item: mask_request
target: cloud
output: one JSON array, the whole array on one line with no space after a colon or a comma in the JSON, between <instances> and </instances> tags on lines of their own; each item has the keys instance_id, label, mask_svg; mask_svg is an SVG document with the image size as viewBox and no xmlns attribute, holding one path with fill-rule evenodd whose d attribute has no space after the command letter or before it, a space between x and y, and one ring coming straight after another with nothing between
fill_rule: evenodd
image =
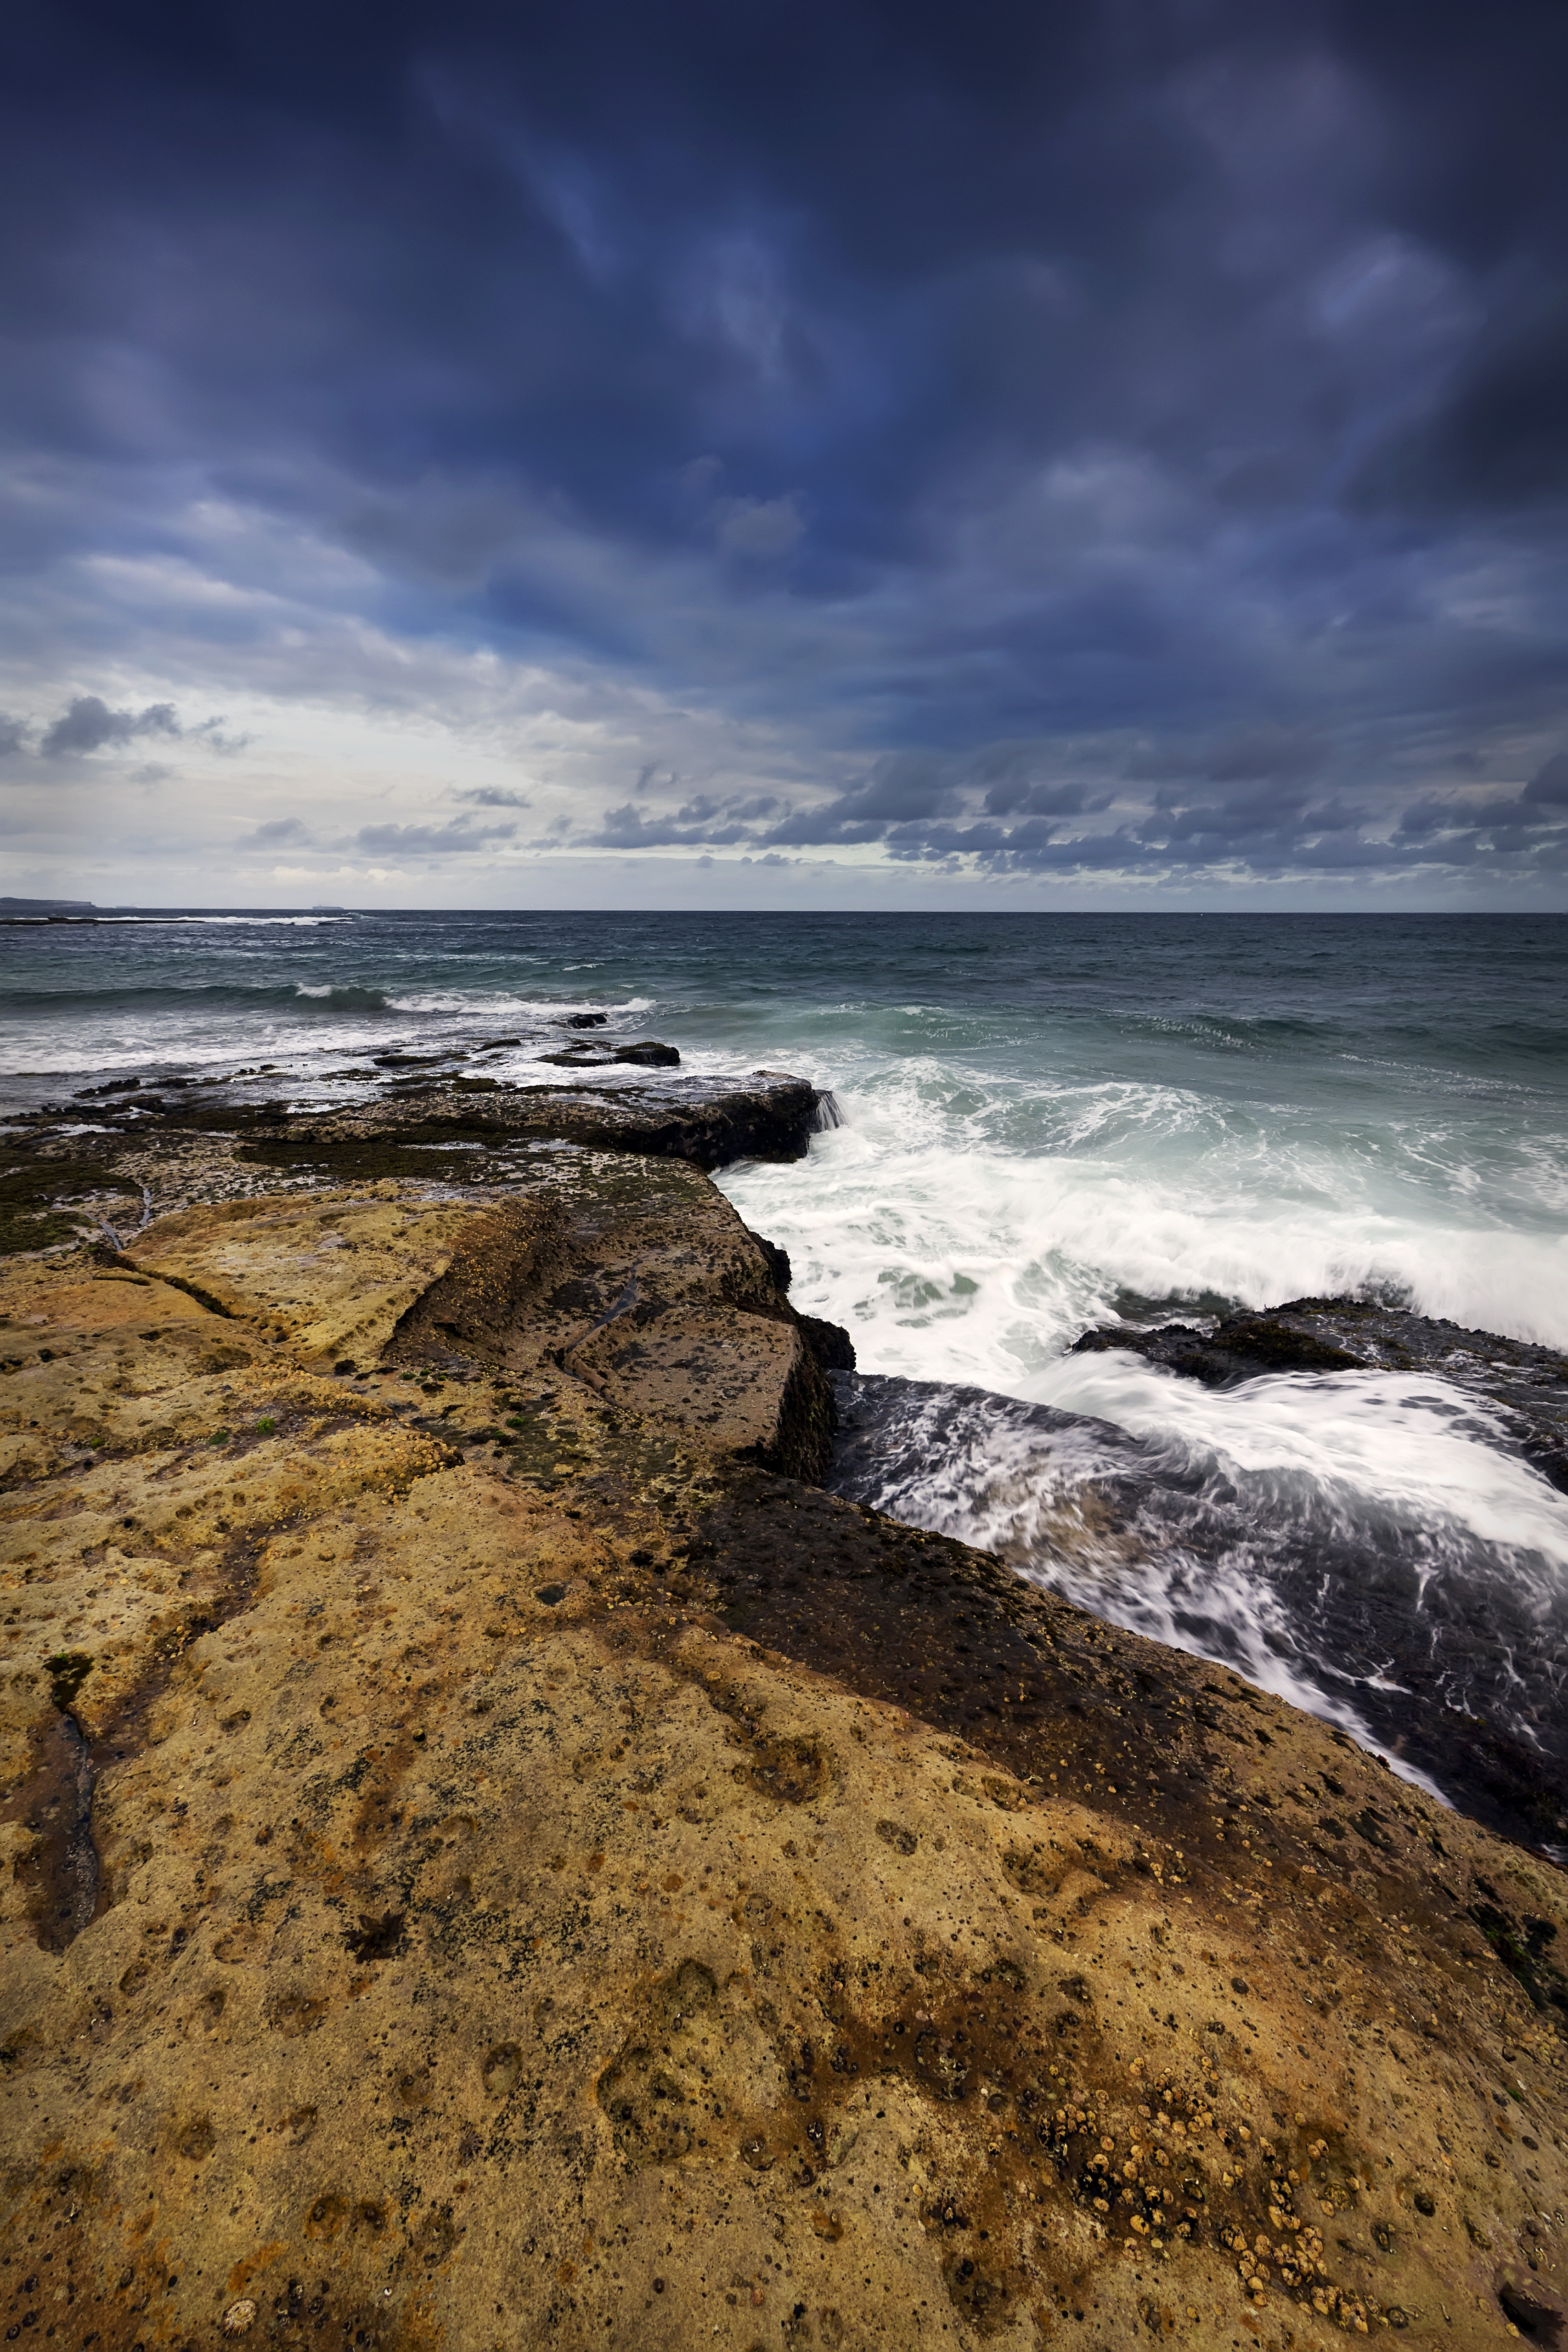
<instances>
[{"instance_id":1,"label":"cloud","mask_svg":"<svg viewBox=\"0 0 1568 2352\"><path fill-rule=\"evenodd\" d=\"M1200 747L1177 745L1141 750L1128 762L1124 772L1130 781L1191 779L1219 783L1298 778L1313 773L1323 764L1324 749L1317 735L1279 727L1260 725L1229 730L1223 736Z\"/></svg>"},{"instance_id":2,"label":"cloud","mask_svg":"<svg viewBox=\"0 0 1568 2352\"><path fill-rule=\"evenodd\" d=\"M249 747L250 736L225 733L225 719L215 716L188 728L180 721L174 702L154 702L138 711L112 709L99 696L76 697L45 731L40 747L45 757L81 756L148 737L183 742L226 756L237 756ZM160 780L171 772L167 767L153 763L132 772L132 781L146 782Z\"/></svg>"},{"instance_id":3,"label":"cloud","mask_svg":"<svg viewBox=\"0 0 1568 2352\"><path fill-rule=\"evenodd\" d=\"M1001 741L984 747L965 764L964 782L975 787L984 786L984 808L988 815L1071 815L1105 804L1109 793L1095 797L1086 782L1065 779L1056 772L1061 759L1053 747L1026 741Z\"/></svg>"},{"instance_id":4,"label":"cloud","mask_svg":"<svg viewBox=\"0 0 1568 2352\"><path fill-rule=\"evenodd\" d=\"M763 560L789 552L803 536L805 525L797 493L792 493L768 501L734 497L719 501L711 512L718 542L728 553Z\"/></svg>"},{"instance_id":5,"label":"cloud","mask_svg":"<svg viewBox=\"0 0 1568 2352\"><path fill-rule=\"evenodd\" d=\"M1527 784L1521 796L1523 802L1530 804L1568 808L1568 751L1558 751L1548 759Z\"/></svg>"},{"instance_id":6,"label":"cloud","mask_svg":"<svg viewBox=\"0 0 1568 2352\"><path fill-rule=\"evenodd\" d=\"M1568 842L1568 752L1557 751L1546 759L1521 791L1422 795L1402 812L1394 839L1419 841L1447 858L1472 858L1484 848L1512 856L1527 855L1538 861L1553 858Z\"/></svg>"},{"instance_id":7,"label":"cloud","mask_svg":"<svg viewBox=\"0 0 1568 2352\"><path fill-rule=\"evenodd\" d=\"M111 744L126 743L138 737L154 735L177 738L182 732L173 704L152 704L138 713L110 709L98 696L77 697L46 731L41 747L46 757L59 757L73 753L90 753Z\"/></svg>"},{"instance_id":8,"label":"cloud","mask_svg":"<svg viewBox=\"0 0 1568 2352\"><path fill-rule=\"evenodd\" d=\"M238 839L234 846L239 849L273 849L292 843L303 843L310 839L309 828L296 816L264 822Z\"/></svg>"},{"instance_id":9,"label":"cloud","mask_svg":"<svg viewBox=\"0 0 1568 2352\"><path fill-rule=\"evenodd\" d=\"M14 756L25 749L30 730L27 721L0 712L0 758Z\"/></svg>"},{"instance_id":10,"label":"cloud","mask_svg":"<svg viewBox=\"0 0 1568 2352\"><path fill-rule=\"evenodd\" d=\"M849 790L782 808L777 795L693 794L674 809L627 803L611 808L591 843L619 850L741 848L750 863L790 849L834 847L875 854L900 866L937 865L996 875L1236 876L1394 876L1440 867L1549 873L1564 839L1551 793L1568 795L1568 766L1546 762L1539 789L1416 795L1394 825L1374 797L1291 779L1320 768L1327 756L1321 742L1260 728L1146 760L1162 775L1184 768L1207 784L1217 775L1237 788L1192 795L1179 784L1162 783L1149 805L1123 807L1120 821L1107 824L1117 786L1064 772L1085 751L1028 739L1001 740L967 757L910 750L876 761Z\"/></svg>"},{"instance_id":11,"label":"cloud","mask_svg":"<svg viewBox=\"0 0 1568 2352\"><path fill-rule=\"evenodd\" d=\"M700 793L666 815L647 813L628 802L606 812L600 830L589 837L596 845L613 848L649 848L677 845L731 846L757 839L756 825L774 814L780 804L775 795L768 794L720 799Z\"/></svg>"},{"instance_id":12,"label":"cloud","mask_svg":"<svg viewBox=\"0 0 1568 2352\"><path fill-rule=\"evenodd\" d=\"M469 854L495 843L511 839L517 831L514 824L475 825L464 817L445 825L390 823L372 824L360 828L350 842L341 845L374 857Z\"/></svg>"},{"instance_id":13,"label":"cloud","mask_svg":"<svg viewBox=\"0 0 1568 2352\"><path fill-rule=\"evenodd\" d=\"M1428 414L1383 441L1356 475L1352 497L1369 508L1529 509L1568 501L1568 277L1536 299L1524 318L1507 316L1490 326L1450 375Z\"/></svg>"},{"instance_id":14,"label":"cloud","mask_svg":"<svg viewBox=\"0 0 1568 2352\"><path fill-rule=\"evenodd\" d=\"M1164 8L1148 39L1108 38L1104 9L907 14L885 0L740 15L718 41L706 7L630 12L590 0L540 25L489 7L356 19L352 75L333 42L201 47L177 15L108 32L98 16L47 12L0 88L0 197L30 228L8 271L0 491L0 700L49 716L10 725L6 801L59 826L28 752L76 762L71 824L142 856L117 824L118 753L143 742L174 772L147 781L171 892L192 860L228 856L233 806L310 806L317 838L382 841L389 861L497 847L482 820L529 808L540 840L622 858L686 847L722 852L1054 875L1333 872L1543 872L1556 854L1557 747L1568 740L1568 299L1554 99L1568 56L1563 12L1396 5ZM1453 798L1465 774L1533 781Z\"/></svg>"},{"instance_id":15,"label":"cloud","mask_svg":"<svg viewBox=\"0 0 1568 2352\"><path fill-rule=\"evenodd\" d=\"M951 761L932 753L910 750L888 754L877 761L861 784L817 807L793 814L772 830L768 840L776 845L862 844L882 838L890 827L937 815L956 803L958 784Z\"/></svg>"},{"instance_id":16,"label":"cloud","mask_svg":"<svg viewBox=\"0 0 1568 2352\"><path fill-rule=\"evenodd\" d=\"M253 738L247 734L235 735L226 732L226 720L215 715L185 731L186 740L226 757L235 757L250 747Z\"/></svg>"}]
</instances>

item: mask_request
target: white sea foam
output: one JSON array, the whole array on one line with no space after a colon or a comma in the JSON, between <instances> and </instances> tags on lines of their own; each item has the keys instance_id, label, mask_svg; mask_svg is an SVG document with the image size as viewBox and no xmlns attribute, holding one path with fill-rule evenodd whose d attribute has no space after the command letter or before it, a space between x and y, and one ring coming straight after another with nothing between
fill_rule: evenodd
<instances>
[{"instance_id":1,"label":"white sea foam","mask_svg":"<svg viewBox=\"0 0 1568 2352\"><path fill-rule=\"evenodd\" d=\"M1467 1538L1505 1560L1512 1591L1530 1591L1543 1610L1560 1601L1568 1570L1568 1500L1514 1450L1504 1412L1433 1375L1376 1371L1263 1376L1221 1391L1163 1372L1130 1351L1064 1357L1032 1383L1034 1397L1058 1409L1105 1417L1144 1439L1162 1465L1179 1475L1218 1475L1258 1495L1261 1515L1304 1494L1349 1520L1376 1510L1395 1515L1429 1538L1435 1562L1456 1536Z\"/></svg>"},{"instance_id":2,"label":"white sea foam","mask_svg":"<svg viewBox=\"0 0 1568 2352\"><path fill-rule=\"evenodd\" d=\"M868 1366L913 1376L971 1380L1016 1393L1089 1322L1111 1318L1125 1297L1164 1304L1169 1314L1346 1292L1396 1297L1424 1313L1549 1344L1568 1345L1568 1235L1552 1212L1560 1177L1545 1155L1480 1171L1472 1163L1474 1138L1436 1133L1378 1138L1375 1150L1327 1119L1262 1126L1255 1115L1182 1089L1125 1084L1033 1088L907 1064L867 1086L837 1087L847 1126L814 1139L806 1170L750 1167L721 1180L750 1220L792 1250L802 1305L847 1325Z\"/></svg>"},{"instance_id":3,"label":"white sea foam","mask_svg":"<svg viewBox=\"0 0 1568 2352\"><path fill-rule=\"evenodd\" d=\"M387 995L389 1010L421 1014L445 1014L475 1017L489 1024L510 1017L560 1019L585 1010L582 1000L531 997L494 990L473 991L440 990ZM654 999L634 995L616 1004L602 999L591 1009L605 1011L609 1015L639 1013L651 1009Z\"/></svg>"},{"instance_id":4,"label":"white sea foam","mask_svg":"<svg viewBox=\"0 0 1568 2352\"><path fill-rule=\"evenodd\" d=\"M1473 1664L1440 1628L1479 1605L1495 1620L1488 1708L1519 1685L1514 1732L1526 1740L1556 1686L1568 1613L1568 1503L1519 1456L1503 1414L1438 1380L1372 1374L1256 1379L1220 1392L1163 1372L1133 1354L1068 1354L1084 1328L1125 1315L1143 1323L1345 1291L1397 1297L1426 1314L1546 1342L1568 1342L1568 1258L1559 1156L1445 1105L1417 1118L1349 1122L1341 1109L1243 1104L1188 1086L963 1068L933 1058L863 1067L834 1081L847 1125L813 1137L805 1168L748 1167L720 1179L751 1223L791 1252L795 1304L848 1327L862 1370L964 1384L1110 1423L1141 1442L1149 1486L1133 1526L1094 1508L1092 1445L996 1414L942 1419L925 1447L912 1444L883 1507L998 1553L1100 1615L1231 1665L1258 1685L1338 1724L1412 1779L1426 1777L1375 1736L1397 1659L1366 1650L1383 1622L1423 1643L1423 1611L1433 1605L1426 1703L1474 1706ZM1380 1560L1387 1586L1352 1662L1342 1608L1320 1625L1302 1564L1318 1548L1344 1562Z\"/></svg>"}]
</instances>

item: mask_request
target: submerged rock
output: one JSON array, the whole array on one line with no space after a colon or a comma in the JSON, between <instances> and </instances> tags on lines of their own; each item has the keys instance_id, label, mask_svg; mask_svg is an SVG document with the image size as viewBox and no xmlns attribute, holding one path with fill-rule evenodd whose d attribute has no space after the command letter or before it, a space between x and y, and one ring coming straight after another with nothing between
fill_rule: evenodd
<instances>
[{"instance_id":1,"label":"submerged rock","mask_svg":"<svg viewBox=\"0 0 1568 2352\"><path fill-rule=\"evenodd\" d=\"M13 1467L0 1517L8 1655L0 1708L3 2327L103 2352L227 2339L488 2352L497 2344L683 2352L689 2347L1123 2347L1157 2334L1226 2352L1238 2341L1320 2347L1386 2325L1466 2347L1558 2324L1568 1899L1559 1872L1406 1788L1343 1738L1220 1670L1096 1621L979 1553L823 1491L824 1378L762 1248L694 1166L604 1150L559 1149L490 1193L396 1174L238 1195L258 1163L223 1160L233 1196L159 1216L125 1250L7 1261L0 1283L12 1370L1 1393ZM63 1716L90 1772L58 1763Z\"/></svg>"},{"instance_id":2,"label":"submerged rock","mask_svg":"<svg viewBox=\"0 0 1568 2352\"><path fill-rule=\"evenodd\" d=\"M655 1067L673 1067L679 1066L680 1057L676 1047L653 1040L643 1040L613 1048L613 1058L616 1063Z\"/></svg>"}]
</instances>

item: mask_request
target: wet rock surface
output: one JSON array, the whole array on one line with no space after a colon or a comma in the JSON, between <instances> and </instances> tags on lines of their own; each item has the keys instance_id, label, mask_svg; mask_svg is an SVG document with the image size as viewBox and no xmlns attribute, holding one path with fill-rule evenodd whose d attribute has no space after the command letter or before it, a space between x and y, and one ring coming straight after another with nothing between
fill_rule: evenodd
<instances>
[{"instance_id":1,"label":"wet rock surface","mask_svg":"<svg viewBox=\"0 0 1568 2352\"><path fill-rule=\"evenodd\" d=\"M385 1172L243 1195L248 1162L222 1160L235 1196L166 1212L119 1246L6 1262L0 1794L0 2326L72 2347L325 2343L488 2352L495 2346L1116 2347L1166 2334L1200 2347L1321 2347L1387 2327L1463 2347L1552 2329L1563 2308L1564 1881L1552 1866L1431 1803L1342 1738L1229 1675L1029 1589L998 1560L823 1491L825 1381L763 1250L692 1165L565 1145L529 1179L486 1192Z\"/></svg>"},{"instance_id":2,"label":"wet rock surface","mask_svg":"<svg viewBox=\"0 0 1568 2352\"><path fill-rule=\"evenodd\" d=\"M539 1172L535 1157L559 1144L683 1160L708 1171L745 1158L786 1160L804 1157L811 1133L836 1117L830 1099L792 1075L760 1071L744 1079L620 1077L592 1086L508 1082L448 1066L471 1058L457 1051L435 1054L382 1053L373 1067L341 1074L354 1084L354 1098L340 1107L264 1097L263 1085L172 1077L152 1091L137 1077L83 1090L95 1098L86 1118L58 1104L11 1115L0 1170L0 1255L54 1247L95 1232L117 1246L156 1214L193 1198L216 1198L295 1182L401 1176L461 1187L509 1185ZM675 1049L649 1045L592 1058L592 1067L672 1056Z\"/></svg>"},{"instance_id":3,"label":"wet rock surface","mask_svg":"<svg viewBox=\"0 0 1568 2352\"><path fill-rule=\"evenodd\" d=\"M1510 1417L1521 1452L1557 1488L1568 1493L1568 1360L1560 1351L1369 1301L1333 1297L1302 1299L1205 1328L1174 1322L1151 1330L1131 1326L1101 1326L1075 1343L1078 1353L1125 1349L1178 1374L1220 1388L1267 1373L1295 1371L1320 1374L1368 1369L1430 1372L1498 1403Z\"/></svg>"}]
</instances>

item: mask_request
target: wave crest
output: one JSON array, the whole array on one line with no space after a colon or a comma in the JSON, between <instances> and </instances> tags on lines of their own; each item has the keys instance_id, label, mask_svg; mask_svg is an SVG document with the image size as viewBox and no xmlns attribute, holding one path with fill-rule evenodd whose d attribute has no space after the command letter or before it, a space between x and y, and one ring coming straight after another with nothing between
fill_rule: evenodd
<instances>
[{"instance_id":1,"label":"wave crest","mask_svg":"<svg viewBox=\"0 0 1568 2352\"><path fill-rule=\"evenodd\" d=\"M300 982L296 984L295 994L297 998L329 1010L383 1011L388 1008L388 1000L380 991L358 986L326 983L317 985Z\"/></svg>"}]
</instances>

